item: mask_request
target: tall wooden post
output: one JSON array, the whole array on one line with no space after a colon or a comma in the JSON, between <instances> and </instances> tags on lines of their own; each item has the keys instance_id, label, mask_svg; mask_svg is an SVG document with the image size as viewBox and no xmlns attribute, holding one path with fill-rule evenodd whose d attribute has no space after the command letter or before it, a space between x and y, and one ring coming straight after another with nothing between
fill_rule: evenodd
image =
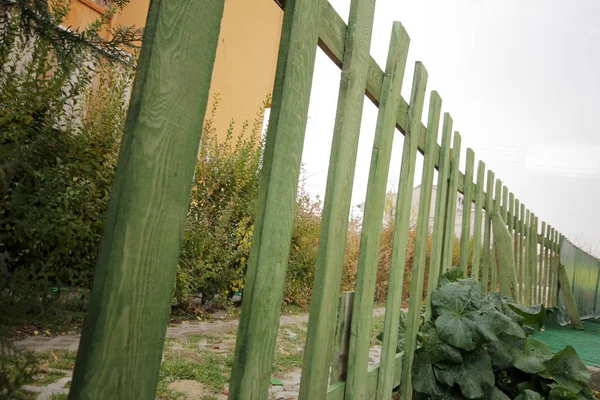
<instances>
[{"instance_id":1,"label":"tall wooden post","mask_svg":"<svg viewBox=\"0 0 600 400\"><path fill-rule=\"evenodd\" d=\"M146 28L105 223L87 317L82 334L69 399L154 399L155 395L175 276L203 123L207 103L224 4L224 0L185 2L151 0Z\"/></svg>"}]
</instances>

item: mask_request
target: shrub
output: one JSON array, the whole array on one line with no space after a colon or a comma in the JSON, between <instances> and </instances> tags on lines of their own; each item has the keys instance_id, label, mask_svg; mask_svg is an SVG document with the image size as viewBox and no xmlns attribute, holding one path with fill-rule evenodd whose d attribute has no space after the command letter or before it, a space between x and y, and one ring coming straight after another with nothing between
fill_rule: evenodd
<instances>
[{"instance_id":1,"label":"shrub","mask_svg":"<svg viewBox=\"0 0 600 400\"><path fill-rule=\"evenodd\" d=\"M416 398L449 399L551 399L594 399L587 384L591 374L571 346L553 355L545 343L528 335L534 330L532 326L539 323L539 318L544 312L542 305L526 307L511 303L497 292L484 296L479 283L472 279L457 279L455 283L443 278L440 287L433 291L431 300L433 315L431 321L422 321L413 368L413 384ZM406 327L406 318L402 318L399 330L398 351L403 351ZM456 273L447 275L457 278Z\"/></svg>"},{"instance_id":2,"label":"shrub","mask_svg":"<svg viewBox=\"0 0 600 400\"><path fill-rule=\"evenodd\" d=\"M107 23L105 15L81 33L66 31L58 26L69 9L64 2L31 2L19 0L0 9L0 18L3 28L0 32L0 157L2 164L0 171L0 301L3 307L13 310L10 316L2 313L0 324L11 316L20 321L46 313L50 305L60 298L60 291L50 297L50 288L74 287L87 288L91 282L125 116L127 94L133 69L131 65L118 61L116 54L105 52L118 42L102 42L97 34ZM118 9L110 8L112 14Z\"/></svg>"},{"instance_id":3,"label":"shrub","mask_svg":"<svg viewBox=\"0 0 600 400\"><path fill-rule=\"evenodd\" d=\"M15 346L11 342L5 341L0 341L0 400L14 399L18 394L19 389L24 385L28 384L34 381L34 377L39 373L38 359L31 353Z\"/></svg>"},{"instance_id":4,"label":"shrub","mask_svg":"<svg viewBox=\"0 0 600 400\"><path fill-rule=\"evenodd\" d=\"M196 169L178 271L173 304L179 306L185 306L192 296L200 295L206 300L220 294L226 295L243 288L245 270L248 258L258 192L259 174L261 164L263 144L260 136L262 125L264 108L258 112L252 126L246 121L234 138L235 123L231 122L223 140L219 142L218 133L213 123L218 106L219 97L215 95L211 116L205 121Z\"/></svg>"}]
</instances>

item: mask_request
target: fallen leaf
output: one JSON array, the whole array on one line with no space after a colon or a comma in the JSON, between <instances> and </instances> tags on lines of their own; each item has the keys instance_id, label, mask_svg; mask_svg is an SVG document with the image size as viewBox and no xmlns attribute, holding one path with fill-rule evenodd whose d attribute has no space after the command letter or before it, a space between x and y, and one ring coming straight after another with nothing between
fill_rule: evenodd
<instances>
[{"instance_id":1,"label":"fallen leaf","mask_svg":"<svg viewBox=\"0 0 600 400\"><path fill-rule=\"evenodd\" d=\"M34 335L38 335L40 333L36 330L34 330Z\"/></svg>"},{"instance_id":2,"label":"fallen leaf","mask_svg":"<svg viewBox=\"0 0 600 400\"><path fill-rule=\"evenodd\" d=\"M270 381L271 385L278 386L283 386L283 382L280 380L276 378L270 378Z\"/></svg>"}]
</instances>

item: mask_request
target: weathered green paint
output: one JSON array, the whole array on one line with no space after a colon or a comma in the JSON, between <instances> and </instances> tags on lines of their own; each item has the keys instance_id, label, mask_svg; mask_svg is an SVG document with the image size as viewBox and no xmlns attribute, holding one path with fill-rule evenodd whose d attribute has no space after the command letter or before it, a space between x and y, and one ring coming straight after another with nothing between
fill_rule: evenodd
<instances>
[{"instance_id":1,"label":"weathered green paint","mask_svg":"<svg viewBox=\"0 0 600 400\"><path fill-rule=\"evenodd\" d=\"M543 264L544 262L542 273L543 273L542 282L542 302L547 308L548 304L548 293L549 276L550 266L549 262L550 242L549 243L551 226L548 224L545 229L543 251Z\"/></svg>"},{"instance_id":2,"label":"weathered green paint","mask_svg":"<svg viewBox=\"0 0 600 400\"><path fill-rule=\"evenodd\" d=\"M460 257L459 266L466 276L469 262L470 233L471 217L472 204L474 197L473 175L474 171L474 153L472 149L468 147L466 155L466 162L464 184L465 189L464 193L463 204L462 223L460 249Z\"/></svg>"},{"instance_id":3,"label":"weathered green paint","mask_svg":"<svg viewBox=\"0 0 600 400\"><path fill-rule=\"evenodd\" d=\"M378 385L378 378L379 372L382 367L379 363L369 367L366 377L367 383L367 393L365 398L370 399L375 398ZM345 394L346 382L339 382L329 386L326 399L329 400L345 400ZM398 386L400 383L401 364L404 352L401 352L395 355L395 362L393 367L394 373L394 387Z\"/></svg>"},{"instance_id":4,"label":"weathered green paint","mask_svg":"<svg viewBox=\"0 0 600 400\"><path fill-rule=\"evenodd\" d=\"M508 202L508 189L506 186L502 186L502 206L501 210L502 210L501 216L505 223L507 224L508 211L509 211Z\"/></svg>"},{"instance_id":5,"label":"weathered green paint","mask_svg":"<svg viewBox=\"0 0 600 400\"><path fill-rule=\"evenodd\" d=\"M528 208L525 212L524 228L525 232L524 244L523 265L524 291L524 299L525 305L532 305L531 292L531 284L529 267L530 263L529 261L530 253L530 244L531 238L530 234L531 226L531 214Z\"/></svg>"},{"instance_id":6,"label":"weathered green paint","mask_svg":"<svg viewBox=\"0 0 600 400\"><path fill-rule=\"evenodd\" d=\"M335 312L336 300L340 290L345 246L361 121L368 70L369 54L374 14L374 0L353 0L350 5L350 12L340 84L323 211L314 282L300 388L299 399L323 398L327 390L327 380L332 354L332 343L334 335ZM382 218L385 192L371 186L368 196L363 228L363 235L370 235ZM360 308L361 295L357 286L354 302L354 311ZM349 366L348 375L352 375L351 364L352 354L349 354ZM380 208L381 215L376 217ZM370 221L374 218L379 221Z\"/></svg>"},{"instance_id":7,"label":"weathered green paint","mask_svg":"<svg viewBox=\"0 0 600 400\"><path fill-rule=\"evenodd\" d=\"M541 227L540 240L540 259L537 264L539 273L538 272L537 281L538 289L537 293L536 302L539 303L544 304L544 290L545 292L544 279L543 280L546 263L545 265L545 250L546 243L545 236L546 226L546 222L542 221Z\"/></svg>"},{"instance_id":8,"label":"weathered green paint","mask_svg":"<svg viewBox=\"0 0 600 400\"><path fill-rule=\"evenodd\" d=\"M430 258L430 265L428 275L428 287L426 305L426 319L431 315L431 292L437 285L440 277L444 231L446 202L447 203L448 180L450 169L450 149L452 128L453 122L450 114L445 113L442 129L442 134L441 149L439 155L439 166L436 199L434 213L434 221L432 237L432 246Z\"/></svg>"},{"instance_id":9,"label":"weathered green paint","mask_svg":"<svg viewBox=\"0 0 600 400\"><path fill-rule=\"evenodd\" d=\"M525 262L526 232L525 234L526 224L527 218L525 210L526 209L525 204L521 204L520 207L519 232L520 230L519 239L519 254L518 277L519 281L521 290L521 300L522 304L526 304L526 283Z\"/></svg>"},{"instance_id":10,"label":"weathered green paint","mask_svg":"<svg viewBox=\"0 0 600 400\"><path fill-rule=\"evenodd\" d=\"M495 237L492 238L491 258L490 262L491 270L491 291L495 292L499 290L498 285L498 267L496 249ZM502 182L500 179L496 179L495 183L494 200L494 212L498 212L502 216L504 213L502 207L501 199L502 193ZM492 235L493 233L493 227L492 229Z\"/></svg>"},{"instance_id":11,"label":"weathered green paint","mask_svg":"<svg viewBox=\"0 0 600 400\"><path fill-rule=\"evenodd\" d=\"M514 261L513 265L514 269L513 273L515 278L516 286L515 285L516 295L514 301L516 302L520 302L520 283L518 279L518 271L517 267L518 263L518 249L516 224L518 207L516 204L514 195L511 191L509 194L509 200L508 223L508 229L511 235L512 248L512 252Z\"/></svg>"},{"instance_id":12,"label":"weathered green paint","mask_svg":"<svg viewBox=\"0 0 600 400\"><path fill-rule=\"evenodd\" d=\"M563 298L567 307L567 311L572 325L575 329L579 329L583 330L583 328L575 299L574 298L569 279L564 266L562 265L558 265L558 280ZM556 257L554 262L559 263L558 257Z\"/></svg>"},{"instance_id":13,"label":"weathered green paint","mask_svg":"<svg viewBox=\"0 0 600 400\"><path fill-rule=\"evenodd\" d=\"M423 292L426 264L426 257L429 227L434 167L435 160L433 154L433 150L437 142L441 109L441 100L437 92L433 91L430 98L430 104L427 128L426 148L424 160L420 194L413 267L409 302L408 323L405 341L405 355L402 366L403 370L401 377L402 384L401 391L401 397L409 398L412 393L412 368L417 342L417 336L420 325L422 298L419 294ZM388 391L384 392L381 399L391 399L391 386Z\"/></svg>"},{"instance_id":14,"label":"weathered green paint","mask_svg":"<svg viewBox=\"0 0 600 400\"><path fill-rule=\"evenodd\" d=\"M416 133L413 129L417 130L422 116L425 93L428 74L425 68L421 63L417 62L415 67L411 97L411 107L410 128L404 138L401 168L397 196L391 259L386 311L384 322L384 331L382 343L382 361L383 367L381 373L387 375L384 379L384 385L389 386L389 377L391 360L396 352L398 327L400 315L400 306L402 299L402 291L404 276L412 196L418 143ZM347 385L346 392L346 397L355 390ZM370 332L365 332L366 338L368 352ZM364 391L360 392L364 395Z\"/></svg>"},{"instance_id":15,"label":"weathered green paint","mask_svg":"<svg viewBox=\"0 0 600 400\"><path fill-rule=\"evenodd\" d=\"M347 372L347 366L351 323L354 297L354 292L341 292L338 305L333 348L333 352L330 376L330 385L341 381L345 381Z\"/></svg>"},{"instance_id":16,"label":"weathered green paint","mask_svg":"<svg viewBox=\"0 0 600 400\"><path fill-rule=\"evenodd\" d=\"M380 105L380 110L383 109L387 110L385 115L380 111L380 121L388 126L382 125L382 129L385 128L394 132L397 107L400 97L400 92L407 54L409 40L408 36L400 23L394 23L391 37L390 48L388 52L388 64L386 67L387 72L384 78L383 99ZM378 370L379 380L378 390L382 390L394 383L389 381L394 377L394 364L396 360L395 353L395 346L391 345L396 342L396 338L391 339L389 335L393 329L397 336L397 326L399 318L399 310L386 310L386 320L385 325L389 331L385 333L383 339L384 343L388 342L387 346L382 346L383 350L381 356L381 364L383 367ZM394 272L395 282L391 280L392 274L390 274L389 288L392 288L394 284L400 283L399 292L401 293L402 283L399 268L396 268ZM396 312L396 326L388 319L388 313L393 311ZM392 304L398 304L402 300L394 299ZM389 168L389 153L388 156L388 166L386 170ZM376 148L372 151L375 155ZM376 130L376 137L379 129ZM398 291L398 286L394 290ZM391 143L389 149L391 152ZM388 299L390 294L388 291Z\"/></svg>"},{"instance_id":17,"label":"weathered green paint","mask_svg":"<svg viewBox=\"0 0 600 400\"><path fill-rule=\"evenodd\" d=\"M510 233L506 227L506 223L497 211L492 214L492 217L497 259L501 293L507 296L514 301L517 297L517 286L513 253L512 238Z\"/></svg>"},{"instance_id":18,"label":"weathered green paint","mask_svg":"<svg viewBox=\"0 0 600 400\"><path fill-rule=\"evenodd\" d=\"M538 284L538 235L539 218L536 215L533 219L532 244L531 261L531 279L533 284L532 289L532 298L533 304L537 304Z\"/></svg>"},{"instance_id":19,"label":"weathered green paint","mask_svg":"<svg viewBox=\"0 0 600 400\"><path fill-rule=\"evenodd\" d=\"M459 132L454 132L450 164L450 180L448 190L448 196L445 219L444 243L442 255L442 268L444 272L449 270L452 266L453 245L455 238L455 229L456 207L458 192L458 182L460 178L459 172L460 160L461 138Z\"/></svg>"},{"instance_id":20,"label":"weathered green paint","mask_svg":"<svg viewBox=\"0 0 600 400\"><path fill-rule=\"evenodd\" d=\"M203 122L201 117L206 110L224 3L220 0L197 2L170 2L154 0L150 3L145 33L105 222L87 316L78 352L69 399L105 399L118 397L122 399L154 399L155 395L174 282ZM173 58L180 58L186 62L173 63Z\"/></svg>"},{"instance_id":21,"label":"weathered green paint","mask_svg":"<svg viewBox=\"0 0 600 400\"><path fill-rule=\"evenodd\" d=\"M484 191L483 193L484 186L485 164L482 160L478 162L477 177L475 200L474 230L473 235L472 267L471 272L471 277L479 280L479 273L481 253L481 244L482 226L483 222L482 217L482 211L484 200Z\"/></svg>"},{"instance_id":22,"label":"weathered green paint","mask_svg":"<svg viewBox=\"0 0 600 400\"><path fill-rule=\"evenodd\" d=\"M235 352L229 390L229 399L262 399L267 397L279 317L282 301L292 233L297 191L317 43L319 14L321 7L321 0L288 0L283 22L269 125L266 140L255 222ZM338 291L331 304L335 309ZM199 17L195 19L196 26L203 17Z\"/></svg>"},{"instance_id":23,"label":"weathered green paint","mask_svg":"<svg viewBox=\"0 0 600 400\"><path fill-rule=\"evenodd\" d=\"M556 307L558 304L558 268L559 262L551 264L552 268L552 286L551 284L552 292L552 297L551 295L552 302L552 306ZM551 237L553 253L553 257L559 260L560 259L558 239L558 231L553 227L551 231Z\"/></svg>"},{"instance_id":24,"label":"weathered green paint","mask_svg":"<svg viewBox=\"0 0 600 400\"><path fill-rule=\"evenodd\" d=\"M490 280L490 260L491 232L492 228L491 223L491 217L494 208L493 199L493 195L494 189L493 185L495 176L494 171L488 170L487 177L486 204L484 236L483 256L482 265L482 280L481 280L483 292L487 294Z\"/></svg>"}]
</instances>

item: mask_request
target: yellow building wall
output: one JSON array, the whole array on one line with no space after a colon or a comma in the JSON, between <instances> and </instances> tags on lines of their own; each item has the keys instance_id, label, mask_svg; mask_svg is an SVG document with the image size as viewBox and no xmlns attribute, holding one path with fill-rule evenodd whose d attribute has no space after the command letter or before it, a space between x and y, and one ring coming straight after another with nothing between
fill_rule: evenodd
<instances>
[{"instance_id":1,"label":"yellow building wall","mask_svg":"<svg viewBox=\"0 0 600 400\"><path fill-rule=\"evenodd\" d=\"M226 0L219 41L210 90L211 96L217 92L221 98L214 122L219 136L223 138L231 120L235 120L235 126L240 127L245 119L252 122L267 95L272 92L274 80L279 42L283 18L283 12L274 0ZM95 20L102 10L102 6L92 0L71 0L71 10L63 24L75 29L84 27ZM150 0L131 0L121 13L111 21L113 25L144 27Z\"/></svg>"}]
</instances>

